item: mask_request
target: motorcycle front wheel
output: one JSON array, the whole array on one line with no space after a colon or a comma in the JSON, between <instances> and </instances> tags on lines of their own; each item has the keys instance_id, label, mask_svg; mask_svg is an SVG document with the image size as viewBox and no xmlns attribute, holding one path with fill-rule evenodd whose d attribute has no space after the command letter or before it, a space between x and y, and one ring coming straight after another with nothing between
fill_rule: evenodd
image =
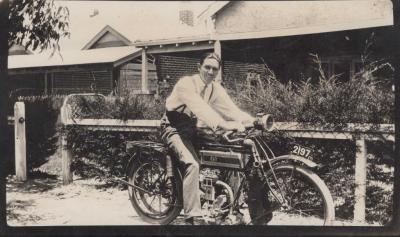
<instances>
[{"instance_id":1,"label":"motorcycle front wheel","mask_svg":"<svg viewBox=\"0 0 400 237\"><path fill-rule=\"evenodd\" d=\"M174 177L167 177L165 166L165 157L158 156L148 157L140 159L139 157L133 162L129 170L128 181L132 186L128 186L129 197L132 205L140 217L145 221L149 223L164 225L168 224L174 220L179 214L182 208L182 182L180 177L175 171Z\"/></svg>"},{"instance_id":2,"label":"motorcycle front wheel","mask_svg":"<svg viewBox=\"0 0 400 237\"><path fill-rule=\"evenodd\" d=\"M306 168L299 166L289 164L274 167L274 171L277 182L275 180L273 172L270 169L267 173L267 179L270 185L268 195L270 202L270 206L273 210L273 217L270 224L285 225L300 225L317 226L332 225L335 218L335 212L333 199L328 188L318 175Z\"/></svg>"}]
</instances>

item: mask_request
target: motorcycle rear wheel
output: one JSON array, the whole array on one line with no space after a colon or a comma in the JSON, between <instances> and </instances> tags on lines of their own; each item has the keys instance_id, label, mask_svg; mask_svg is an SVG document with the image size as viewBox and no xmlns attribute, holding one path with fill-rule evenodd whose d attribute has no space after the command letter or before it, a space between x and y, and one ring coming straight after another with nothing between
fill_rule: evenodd
<instances>
[{"instance_id":1,"label":"motorcycle rear wheel","mask_svg":"<svg viewBox=\"0 0 400 237\"><path fill-rule=\"evenodd\" d=\"M271 185L271 190L275 192L278 198L281 202L285 199L285 204L283 205L273 197L271 191L267 193L270 201L270 207L275 208L271 224L288 225L313 225L317 226L332 225L335 218L335 212L333 199L328 188L318 175L306 168L290 164L285 164L274 167L274 171L279 185L273 181L273 174L270 169L267 173L267 179Z\"/></svg>"},{"instance_id":2,"label":"motorcycle rear wheel","mask_svg":"<svg viewBox=\"0 0 400 237\"><path fill-rule=\"evenodd\" d=\"M140 159L140 158L135 159L130 168L128 178L129 183L147 191L147 192L130 186L128 187L129 197L132 205L140 217L145 221L149 223L164 225L168 224L174 220L179 214L182 208L182 183L179 173L175 172L174 177L167 177L165 166L165 157L159 156L148 157Z\"/></svg>"}]
</instances>

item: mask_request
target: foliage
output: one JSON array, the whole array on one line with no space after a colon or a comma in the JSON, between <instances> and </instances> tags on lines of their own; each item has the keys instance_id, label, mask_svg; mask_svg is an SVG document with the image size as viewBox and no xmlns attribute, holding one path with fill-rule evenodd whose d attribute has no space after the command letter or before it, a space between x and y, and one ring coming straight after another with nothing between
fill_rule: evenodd
<instances>
[{"instance_id":1,"label":"foliage","mask_svg":"<svg viewBox=\"0 0 400 237\"><path fill-rule=\"evenodd\" d=\"M124 97L112 97L114 96L105 97L97 95L93 96L73 96L70 102L74 119L75 118L89 118L102 119L109 118L125 120L130 119L160 119L162 114L164 111L164 102L145 95L129 95L129 94Z\"/></svg>"},{"instance_id":2,"label":"foliage","mask_svg":"<svg viewBox=\"0 0 400 237\"><path fill-rule=\"evenodd\" d=\"M312 91L303 95L303 103L298 112L297 120L301 122L310 122L316 125L321 125L331 124L338 128L346 127L346 123L371 123L375 124L384 123L389 123L394 121L394 93L388 92L386 88L379 87L384 82L376 80L373 75L377 67L380 68L390 65L384 63L378 66L373 62L364 67L347 82L338 82L336 75L330 78L326 78L321 70L320 73L319 82ZM314 54L315 61L321 68L319 59Z\"/></svg>"},{"instance_id":3,"label":"foliage","mask_svg":"<svg viewBox=\"0 0 400 237\"><path fill-rule=\"evenodd\" d=\"M10 13L9 18L10 22L9 33L9 48L13 45L23 45L27 49L29 48L33 50L39 49L42 50L50 48L54 49L53 54L56 49L61 49L58 43L61 37L69 37L69 13L68 8L61 6L56 6L53 0L37 0L33 1L27 0L10 0Z\"/></svg>"},{"instance_id":4,"label":"foliage","mask_svg":"<svg viewBox=\"0 0 400 237\"><path fill-rule=\"evenodd\" d=\"M369 149L367 173L367 182L366 209L366 221L383 223L384 224L389 222L393 213L393 194L394 172L393 168L394 158L394 143L390 142L374 141L367 144Z\"/></svg>"},{"instance_id":5,"label":"foliage","mask_svg":"<svg viewBox=\"0 0 400 237\"><path fill-rule=\"evenodd\" d=\"M321 166L315 171L326 183L335 201L336 213L337 218L344 219L352 218L354 207L354 182L355 158L356 148L354 142L349 140L336 140L302 139L296 139L296 142L301 145L309 148L313 151L311 159Z\"/></svg>"},{"instance_id":6,"label":"foliage","mask_svg":"<svg viewBox=\"0 0 400 237\"><path fill-rule=\"evenodd\" d=\"M389 223L393 214L393 190L388 190L376 185L371 186L367 186L366 195L367 196L366 203L366 213L367 213L366 217L367 221L372 222L376 222L384 224Z\"/></svg>"},{"instance_id":7,"label":"foliage","mask_svg":"<svg viewBox=\"0 0 400 237\"><path fill-rule=\"evenodd\" d=\"M126 173L126 167L132 154L129 154L126 150L126 141L137 140L155 140L157 137L152 134L128 133L100 131L91 131L76 127L69 127L67 131L68 136L67 139L70 143L73 154L73 158L72 169L74 173L84 178L95 178L113 182L112 177L116 177L123 178Z\"/></svg>"},{"instance_id":8,"label":"foliage","mask_svg":"<svg viewBox=\"0 0 400 237\"><path fill-rule=\"evenodd\" d=\"M271 113L277 121L295 121L318 127L340 130L346 128L347 123L369 123L377 125L383 123L394 123L394 95L390 87L393 82L393 74L382 76L379 72L384 69L388 69L393 72L391 65L382 61L370 61L363 57L363 66L347 83L340 80L338 75L327 78L317 55L311 55L319 75L316 83L310 79L301 80L297 83L291 82L283 84L266 65L263 73L256 80L248 81L249 79L231 78L227 81L236 81L235 85L227 85L230 93L240 107L252 113ZM356 151L354 141L348 140L334 140L296 139L294 142L313 149L313 160L322 166L316 171L327 184L335 200L337 218L352 219L354 209L354 173L355 163L354 159ZM370 159L368 170L368 180L375 181L367 187L367 192L374 197L367 196L367 221L378 221L382 224L387 222L392 212L390 210L393 201L387 197L387 202L375 204L388 192L376 186L376 181L389 186L393 184L393 174L386 172L381 166L388 167L394 162L376 165L377 159ZM382 150L389 151L383 156L390 157L395 157L387 142L382 142L379 146L368 144L368 152L377 156L382 156ZM291 140L289 144L294 144Z\"/></svg>"},{"instance_id":9,"label":"foliage","mask_svg":"<svg viewBox=\"0 0 400 237\"><path fill-rule=\"evenodd\" d=\"M25 105L25 114L26 122L25 122L27 150L27 165L28 171L32 172L33 169L38 167L47 161L48 158L55 153L58 145L58 138L59 116L63 98L62 96L33 96L29 97L10 98L10 102L9 109L12 111L13 106L16 101L23 101ZM14 161L10 159L10 163ZM8 171L12 172L11 169Z\"/></svg>"},{"instance_id":10,"label":"foliage","mask_svg":"<svg viewBox=\"0 0 400 237\"><path fill-rule=\"evenodd\" d=\"M244 108L254 114L262 112L273 114L277 121L294 121L311 123L316 126L330 126L339 129L345 127L347 123L392 123L394 120L394 94L385 87L392 79L378 80L374 73L379 70L387 67L391 68L389 64L381 62L372 62L366 65L347 82L339 82L337 75L326 79L317 55L313 55L315 62L320 73L319 79L317 84L311 83L311 79L305 80L295 83L290 81L286 84L281 83L265 64L265 71L261 76L259 80L252 84L244 81L233 87L228 88L240 107ZM231 81L237 81L234 79L228 79Z\"/></svg>"},{"instance_id":11,"label":"foliage","mask_svg":"<svg viewBox=\"0 0 400 237\"><path fill-rule=\"evenodd\" d=\"M110 181L109 177L123 177L125 173L125 169L130 157L126 150L126 141L135 140L150 140L155 141L159 140L158 134L148 134L121 132L95 131L90 131L74 126L68 126L64 131L67 135L67 139L74 156L72 167L75 173L83 177L93 177L104 180ZM116 118L124 120L131 119L160 119L164 108L164 104L152 98L138 95L128 97L75 97L71 104L73 108L75 118Z\"/></svg>"}]
</instances>

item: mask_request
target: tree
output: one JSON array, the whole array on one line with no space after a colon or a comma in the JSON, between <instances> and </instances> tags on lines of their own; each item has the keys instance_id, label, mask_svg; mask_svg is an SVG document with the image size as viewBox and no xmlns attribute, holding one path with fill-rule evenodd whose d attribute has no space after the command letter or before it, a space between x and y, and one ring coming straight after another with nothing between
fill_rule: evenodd
<instances>
[{"instance_id":1,"label":"tree","mask_svg":"<svg viewBox=\"0 0 400 237\"><path fill-rule=\"evenodd\" d=\"M31 49L34 51L39 48L42 52L45 49L53 49L53 54L56 50L60 51L59 41L61 37L70 37L69 28L69 11L67 7L57 6L54 4L54 0L10 0L10 9L9 18L10 22L9 29L9 37L8 44L9 48L13 45L20 45L25 46L25 49Z\"/></svg>"}]
</instances>

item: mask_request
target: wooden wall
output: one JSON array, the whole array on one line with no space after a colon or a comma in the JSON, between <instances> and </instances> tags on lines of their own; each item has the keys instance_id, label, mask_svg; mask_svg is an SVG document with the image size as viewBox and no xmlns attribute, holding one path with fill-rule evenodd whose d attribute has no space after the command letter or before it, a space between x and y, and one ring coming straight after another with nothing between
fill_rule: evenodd
<instances>
[{"instance_id":1,"label":"wooden wall","mask_svg":"<svg viewBox=\"0 0 400 237\"><path fill-rule=\"evenodd\" d=\"M119 77L118 88L120 94L127 92L136 93L140 93L142 88L141 79L141 64L137 63L128 63L120 67L119 73ZM158 83L157 75L156 66L149 63L148 65L149 91L156 91L157 87L157 81Z\"/></svg>"}]
</instances>

